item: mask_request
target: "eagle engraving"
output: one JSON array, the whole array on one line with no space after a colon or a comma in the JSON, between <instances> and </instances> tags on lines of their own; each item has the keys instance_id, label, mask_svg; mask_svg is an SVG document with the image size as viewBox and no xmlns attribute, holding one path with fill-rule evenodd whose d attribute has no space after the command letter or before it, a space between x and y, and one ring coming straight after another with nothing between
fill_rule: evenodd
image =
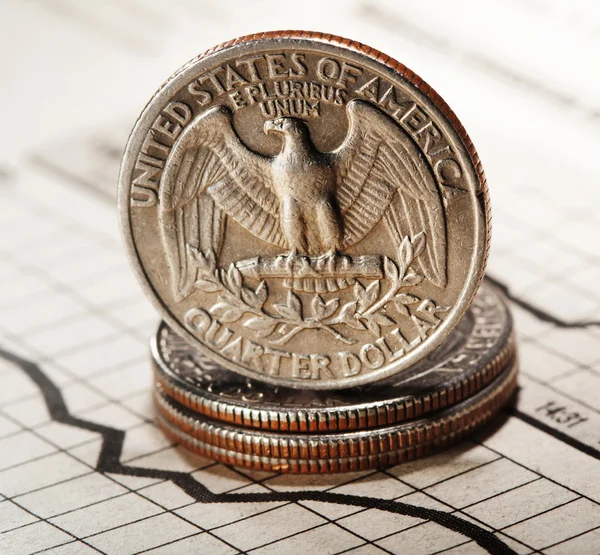
<instances>
[{"instance_id":1,"label":"eagle engraving","mask_svg":"<svg viewBox=\"0 0 600 555\"><path fill-rule=\"evenodd\" d=\"M189 252L189 246L204 252L213 251L218 254L223 242L226 218L230 218L260 240L278 247L290 254L323 255L333 256L359 242L383 219L391 240L397 247L404 237L424 232L427 246L418 260L424 276L439 288L446 285L446 227L442 198L431 168L412 138L394 120L367 102L353 99L347 106L349 130L342 144L332 152L320 152L312 142L307 124L302 120L285 116L264 122L264 131L281 137L281 151L273 157L259 154L244 145L233 128L231 111L223 106L214 107L197 117L180 136L167 159L159 193L159 204L161 231L169 259L175 298L181 300L190 293L196 278L196 268Z\"/></svg>"}]
</instances>

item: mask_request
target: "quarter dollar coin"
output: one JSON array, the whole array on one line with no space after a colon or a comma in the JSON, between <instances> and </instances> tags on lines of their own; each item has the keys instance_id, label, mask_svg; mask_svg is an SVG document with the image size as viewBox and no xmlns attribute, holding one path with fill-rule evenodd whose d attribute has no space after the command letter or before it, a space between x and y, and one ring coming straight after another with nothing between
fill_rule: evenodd
<instances>
[{"instance_id":1,"label":"quarter dollar coin","mask_svg":"<svg viewBox=\"0 0 600 555\"><path fill-rule=\"evenodd\" d=\"M441 344L467 311L483 276L490 238L489 200L482 167L470 139L452 111L431 87L401 63L365 45L335 36L312 32L286 31L246 36L218 46L188 62L161 87L140 115L127 144L119 179L119 207L121 224L130 259L147 294L174 331L195 348L229 370L276 385L306 389L346 388L380 380L407 369Z\"/></svg>"}]
</instances>

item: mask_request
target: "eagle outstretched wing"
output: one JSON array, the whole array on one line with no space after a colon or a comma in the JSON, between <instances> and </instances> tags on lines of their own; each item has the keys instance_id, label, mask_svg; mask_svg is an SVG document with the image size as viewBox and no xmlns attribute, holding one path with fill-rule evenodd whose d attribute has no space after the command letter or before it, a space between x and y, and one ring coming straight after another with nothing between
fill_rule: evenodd
<instances>
[{"instance_id":1,"label":"eagle outstretched wing","mask_svg":"<svg viewBox=\"0 0 600 555\"><path fill-rule=\"evenodd\" d=\"M231 112L225 107L220 106L209 110L196 118L181 135L172 149L166 162L159 194L159 204L161 233L169 260L174 296L179 301L188 295L196 280L197 271L189 252L190 246L203 252L212 249L217 255L222 245L226 214L258 238L275 245L285 247L285 241L279 225L279 203L271 188L269 181L269 159L251 151L240 140L232 127Z\"/></svg>"},{"instance_id":2,"label":"eagle outstretched wing","mask_svg":"<svg viewBox=\"0 0 600 555\"><path fill-rule=\"evenodd\" d=\"M343 248L359 242L383 218L392 239L399 245L403 237L408 235L413 237L423 230L426 238L426 248L418 260L426 278L439 287L446 286L446 227L442 199L432 171L412 138L395 122L380 110L361 100L354 100L348 104L349 131L342 145L332 153L337 175L337 198L344 221L344 233Z\"/></svg>"}]
</instances>

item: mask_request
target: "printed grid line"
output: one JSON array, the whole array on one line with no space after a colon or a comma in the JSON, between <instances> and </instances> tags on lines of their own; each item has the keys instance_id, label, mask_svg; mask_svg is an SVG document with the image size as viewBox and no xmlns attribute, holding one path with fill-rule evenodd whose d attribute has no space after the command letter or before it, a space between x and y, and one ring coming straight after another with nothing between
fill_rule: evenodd
<instances>
[{"instance_id":1,"label":"printed grid line","mask_svg":"<svg viewBox=\"0 0 600 555\"><path fill-rule=\"evenodd\" d=\"M495 455L493 459L423 487L418 487L394 474L393 469L349 478L324 489L328 491L353 484L372 476L384 476L385 480L396 481L414 490L394 499L400 500L417 492L448 506L453 514L463 515L500 535L505 535L524 547L526 553L540 553L598 529L592 528L547 546L529 545L507 533L508 528L552 513L584 499L598 506L596 500L520 463L503 452L495 450L478 437L473 444ZM127 272L120 254L120 245L112 233L103 233L70 219L65 227L65 215L30 195L20 199L11 199L12 204L32 222L41 223L48 218L49 240L62 241L65 236L83 234L89 238L89 247L76 246L37 266L26 254L36 247L36 239L31 237L3 245L0 272L2 283L31 277L45 287L29 297L16 299L0 306L0 310L19 309L40 301L51 291L66 295L80 307L81 311L53 322L52 326L76 324L90 315L114 328L115 335L124 335L143 341L150 331L149 327L126 324L113 314L124 306L118 298L105 303L94 303L79 292L87 285L93 285L114 271ZM534 306L540 297L539 292L552 287L574 293L574 299L588 298L588 303L575 320L583 325L596 321L600 306L600 296L589 284L569 279L568 271L592 271L599 266L599 259L556 233L551 234L555 259L567 261L567 267L549 271L544 260L523 254L523 240L545 242L549 239L548 228L533 224L519 214L515 215L503 209L510 199L516 199L526 191L555 214L563 214L556 228L583 222L593 234L596 230L594 204L564 208L558 198L547 196L538 187L517 185L503 194L499 208L494 203L494 217L499 216L507 237L520 236L513 240L504 240L502 234L494 236L502 241L495 245L491 268L504 278L509 268L515 272L508 280L511 289L524 298L531 298ZM142 411L137 412L127 402L139 397L140 391L133 391L115 400L105 386L93 384L94 380L109 374L120 374L129 364L113 365L110 369L79 375L59 362L69 351L47 354L44 349L38 349L26 339L46 329L42 324L11 334L9 326L0 326L1 334L9 344L17 344L43 366L53 369L68 380L60 386L65 389L74 384L82 385L104 399L104 404L73 411L78 417L102 407L117 406L139 418L141 422L125 430L132 433L149 425L150 417ZM546 479L575 495L572 499L505 526L496 528L465 512L469 508ZM534 479L461 507L455 507L427 491L436 486L505 460L537 475ZM521 345L531 344L564 360L572 367L550 378L537 374L537 369L524 367L522 373L546 388L597 414L599 409L570 393L560 389L555 383L566 377L575 377L585 372L599 375L598 358L581 361L565 351L544 342L549 330L557 330L552 324L522 320L516 315ZM90 472L15 496L2 496L2 503L19 503L19 498L96 473L94 465L75 450L98 442L94 438L63 448L44 435L44 428L51 420L28 426L10 413L21 404L40 398L35 394L26 394L0 406L0 415L18 428L7 435L0 437L0 441L24 432L32 434L53 446L54 452L27 461L43 461L61 452L85 465ZM91 248L106 249L116 256L112 271L108 266L88 281L84 278L67 283L61 280L60 266ZM151 498L147 490L166 481L160 480L136 488L104 473L106 478L125 489L123 493L55 515L51 518L71 514L116 498L135 494L154 504L162 512L133 522L147 521L156 516L167 513L184 520L176 511L195 505L196 501L174 508L168 508ZM299 506L324 520L322 524L253 548L253 551L331 524L346 531L341 522L346 516L330 517L300 502L291 502L258 514L273 513L273 521L277 523L277 510L285 506ZM348 531L366 544L385 552L394 552L377 545L378 541L398 535L398 544L402 545L402 534L427 524L419 523L373 541L354 531ZM268 482L275 478L270 474L262 476L234 469L234 473L249 480L250 485L276 491ZM193 535L209 534L220 542L225 541L217 534L220 529L254 518L255 514L207 530L190 520L185 521L198 529ZM73 540L61 545L79 541L99 553L103 551L23 507L40 522L44 522L71 536ZM173 450L172 443L129 458L129 463ZM74 351L91 352L94 346L102 345L106 338L97 336L93 341L73 347ZM218 473L223 465L203 460L196 470ZM139 309L145 305L145 300L133 290L126 293L132 296L131 307ZM16 217L2 219L5 235L19 225ZM39 172L54 180L56 168L39 167ZM468 540L436 551L441 553L472 543ZM228 492L239 492L250 486L246 484L231 488ZM1 535L27 528L31 523L5 531ZM175 545L181 538L175 538L161 546ZM232 544L226 544L236 553L244 552ZM5 472L16 467L0 470L0 486ZM349 516L367 512L371 509L360 509ZM3 180L10 181L15 176L3 174ZM108 529L126 528L130 523ZM4 205L3 216L11 211ZM158 545L140 552L156 550ZM88 536L93 538L108 530ZM339 552L353 551L354 547Z\"/></svg>"},{"instance_id":2,"label":"printed grid line","mask_svg":"<svg viewBox=\"0 0 600 555\"><path fill-rule=\"evenodd\" d=\"M122 400L116 400L100 388L94 387L92 383L94 377L98 376L105 375L106 371L100 371L92 373L88 376L81 377L61 365L56 355L45 355L43 351L39 351L38 353L42 363L51 364L68 377L69 381L63 387L75 383L79 383L93 390L99 395L104 398L104 404L92 407L88 407L88 411L94 409L104 406L109 406L113 404L120 406L125 410L131 412L131 409L120 401L126 401L128 397L135 396L138 391L125 396ZM19 264L20 271L25 271L30 275L35 275L47 283L51 284L60 292L66 292L82 305L82 314L88 314L92 308L88 302L77 293L76 284L66 286L58 281L58 284L48 272L38 272L39 269L32 265L27 265ZM296 535L301 535L317 528L332 524L341 527L342 530L347 530L338 522L345 517L331 518L301 504L304 510L309 511L323 519L323 522L318 525L285 537L276 539L261 546L256 546L253 550L268 546ZM38 430L48 424L48 420L41 422L30 428L22 424L18 419L14 419L11 415L6 413L5 407L3 406L2 415L17 426L19 426L21 431L27 431L35 434L46 441L52 442L40 434ZM167 509L149 497L143 495L144 489L151 487L151 485L136 489L124 486L122 482L116 482L127 490L118 496L134 493L140 495L144 498L160 507L166 513L177 515L178 518L183 518L172 509ZM526 518L520 521L515 522L503 528L496 529L492 528L494 532L499 533L501 532L507 536L512 537L504 529L517 524L535 518L544 513L554 511L585 496L578 495L576 498L560 505ZM366 538L355 531L348 530L352 534L363 543L359 545L367 545L376 547L384 552L391 552L376 543L395 535L399 532L393 532L387 535L381 537L374 541ZM80 462L87 464L85 461L70 452L71 449L94 442L94 440L89 440L75 444L68 449L64 449L54 443L55 450L50 454L40 457L41 460L59 451L75 458ZM245 520L240 518L240 520L217 527L210 531L198 526L191 521L185 521L194 525L198 529L197 534L208 533L220 541L227 543L218 533L220 528L224 528ZM465 513L464 510L471 506L496 497L507 492L503 491L502 492L486 498L480 499L473 503L459 509L455 508L453 513L460 514L479 522L481 525L489 527L483 522ZM415 488L386 471L384 474L391 479L395 479L421 493L438 501L446 504L443 499L437 498L426 490L430 487L438 483L432 484L426 488ZM9 337L12 341L20 342L29 350L34 348L29 346L27 340L28 333L26 332L18 336L11 337L9 332L6 329L3 333ZM103 318L110 314L110 303L108 306L98 305L93 306L93 311L95 316ZM132 329L125 329L121 324L114 321L109 318L111 325L115 326L117 334L132 334ZM100 338L77 348L85 350L91 349L96 345L103 342L104 338ZM31 399L36 396L27 395L20 399L16 399L5 405L10 407ZM259 480L253 480L253 483L265 487L270 491L275 491L266 484L270 478L269 476ZM541 552L533 546L524 543L516 538L512 538L528 549L533 553ZM136 416L143 418L139 424L135 425L132 429L140 427L147 424L148 420L145 415L136 413ZM587 364L581 364L566 373L568 374L590 368ZM82 506L67 512L57 514L52 518L71 512L75 512L95 504L94 503ZM155 454L170 447L168 446L139 456L138 458L145 457L152 454ZM506 455L502 456L498 453L498 457L479 466L481 467L490 464L502 458L508 458ZM110 371L117 373L129 363L125 362L122 366L117 365ZM400 534L414 528L425 525L425 523L419 523L402 530ZM22 496L18 495L7 500L20 506L18 499ZM31 512L31 514L43 522L47 522L51 525L57 527L46 519ZM121 525L125 527L131 524L152 518L157 515L153 515L133 522ZM543 344L536 341L535 337L531 338L524 337L524 341L531 341L543 347ZM363 476L347 482L347 485L365 478ZM453 476L437 482L440 483L453 479L457 476ZM276 513L280 506L264 512L271 512ZM542 380L537 380L545 385L552 387L551 384ZM82 476L78 476L59 483L66 483ZM531 481L524 484L517 485L514 489L517 489L532 482ZM94 549L98 550L83 539L82 542ZM102 534L107 530L89 536L90 538ZM94 471L94 467L88 464L91 475ZM162 545L168 545L179 540L178 538ZM238 553L239 551L234 545L227 544ZM56 353L61 356L70 352L70 351ZM114 498L112 497L98 502L98 504ZM119 306L116 300L111 306ZM410 495L410 493L402 495L397 499ZM539 474L536 480L540 480L543 476ZM120 527L108 528L108 530L115 530ZM54 486L54 484L41 489L46 489ZM470 472L474 469L470 469L463 472L466 473ZM151 551L155 546L143 551ZM257 515L252 515L245 518L249 519ZM74 322L78 321L77 317L73 317ZM239 486L236 490L243 489L243 486ZM464 545L470 542L466 541L460 545ZM340 486L334 486L328 489L333 489ZM57 528L68 534L68 531ZM69 317L64 322L70 322ZM285 505L299 504L297 503L290 503ZM450 549L456 546L451 546L446 549ZM558 545L563 542L559 542L553 546ZM71 535L74 540L78 539ZM31 302L36 302L34 298ZM35 326L31 331L35 331ZM366 510L362 509L359 513ZM590 409L595 410L592 406ZM576 361L568 361L574 363ZM32 525L24 525L24 527ZM10 531L16 530L12 528ZM464 473L459 473L458 476ZM24 507L23 510L28 510ZM584 535L587 531L582 533ZM239 473L244 476L245 474ZM438 551L443 552L444 550Z\"/></svg>"},{"instance_id":3,"label":"printed grid line","mask_svg":"<svg viewBox=\"0 0 600 555\"><path fill-rule=\"evenodd\" d=\"M23 494L6 498L11 502L28 512L40 520L68 534L72 537L80 541L89 547L101 553L104 553L84 540L106 532L107 531L116 529L122 526L127 526L146 519L133 520L122 525L107 529L97 533L89 535L84 538L78 538L66 530L58 526L47 519L39 515L19 504L18 498L22 496L30 494L40 490L34 490ZM167 509L161 505L147 497L144 498L160 507L167 513L171 514L189 523L198 528L200 532L206 532L210 534L210 532L176 514L171 510ZM65 453L67 455L75 458L90 468L90 474L94 474L96 470L94 466L90 465L82 459L78 459L68 450L62 449L59 445L54 445L57 451ZM128 487L122 483L115 480L106 474L103 475L114 481L122 487L128 490L120 495L137 494L137 491ZM54 514L51 518L55 518L71 512L75 512L95 504L89 504L78 507L69 512ZM54 483L41 489L41 490L50 488L59 484L63 484L82 477L80 474L70 480ZM94 503L99 504L115 498L113 496ZM198 467L196 470L214 465L209 463L207 465ZM36 432L23 426L23 431ZM154 518L156 514L146 518ZM33 525L31 524L22 526L25 527ZM1 533L5 533L13 530L9 530ZM40 436L47 441L49 440ZM228 543L221 539L224 543Z\"/></svg>"}]
</instances>

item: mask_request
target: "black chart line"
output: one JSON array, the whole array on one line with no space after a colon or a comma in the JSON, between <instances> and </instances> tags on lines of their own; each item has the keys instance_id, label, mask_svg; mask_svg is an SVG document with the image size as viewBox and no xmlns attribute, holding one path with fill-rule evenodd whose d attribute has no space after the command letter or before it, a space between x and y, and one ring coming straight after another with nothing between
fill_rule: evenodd
<instances>
[{"instance_id":1,"label":"black chart line","mask_svg":"<svg viewBox=\"0 0 600 555\"><path fill-rule=\"evenodd\" d=\"M561 329L583 329L593 327L600 327L600 320L582 320L570 322L561 319L554 316L548 312L530 303L524 299L512 293L509 287L491 276L487 275L486 279L502 291L503 294L512 302L541 321L552 324Z\"/></svg>"},{"instance_id":2,"label":"black chart line","mask_svg":"<svg viewBox=\"0 0 600 555\"><path fill-rule=\"evenodd\" d=\"M418 518L436 523L448 529L459 533L471 539L492 555L516 555L516 553L490 531L471 522L446 512L395 501L355 495L317 491L301 491L258 493L214 493L189 474L182 472L139 467L123 464L120 460L126 434L124 431L76 417L71 415L60 390L49 377L45 375L37 364L0 347L0 357L20 368L39 387L52 421L101 434L102 444L96 465L97 472L169 480L199 502L206 503L233 503L282 502L315 501L376 509L392 513Z\"/></svg>"},{"instance_id":3,"label":"black chart line","mask_svg":"<svg viewBox=\"0 0 600 555\"><path fill-rule=\"evenodd\" d=\"M118 474L169 480L198 501L203 503L248 502L294 502L311 500L371 508L428 520L469 537L492 554L510 554L515 553L491 532L459 517L444 512L399 502L369 497L318 491L303 491L236 494L215 494L190 475L183 472L144 468L121 464L120 459L126 432L76 417L70 414L60 390L43 372L38 365L15 354L0 348L0 357L18 366L39 387L52 419L63 424L98 433L102 436L102 446L96 466L97 472ZM507 286L493 278L486 278L502 291L508 299L540 320L562 328L580 329L600 325L600 321L566 322L512 294ZM550 427L533 417L513 409L511 414L527 423L590 456L600 459L600 451Z\"/></svg>"}]
</instances>

